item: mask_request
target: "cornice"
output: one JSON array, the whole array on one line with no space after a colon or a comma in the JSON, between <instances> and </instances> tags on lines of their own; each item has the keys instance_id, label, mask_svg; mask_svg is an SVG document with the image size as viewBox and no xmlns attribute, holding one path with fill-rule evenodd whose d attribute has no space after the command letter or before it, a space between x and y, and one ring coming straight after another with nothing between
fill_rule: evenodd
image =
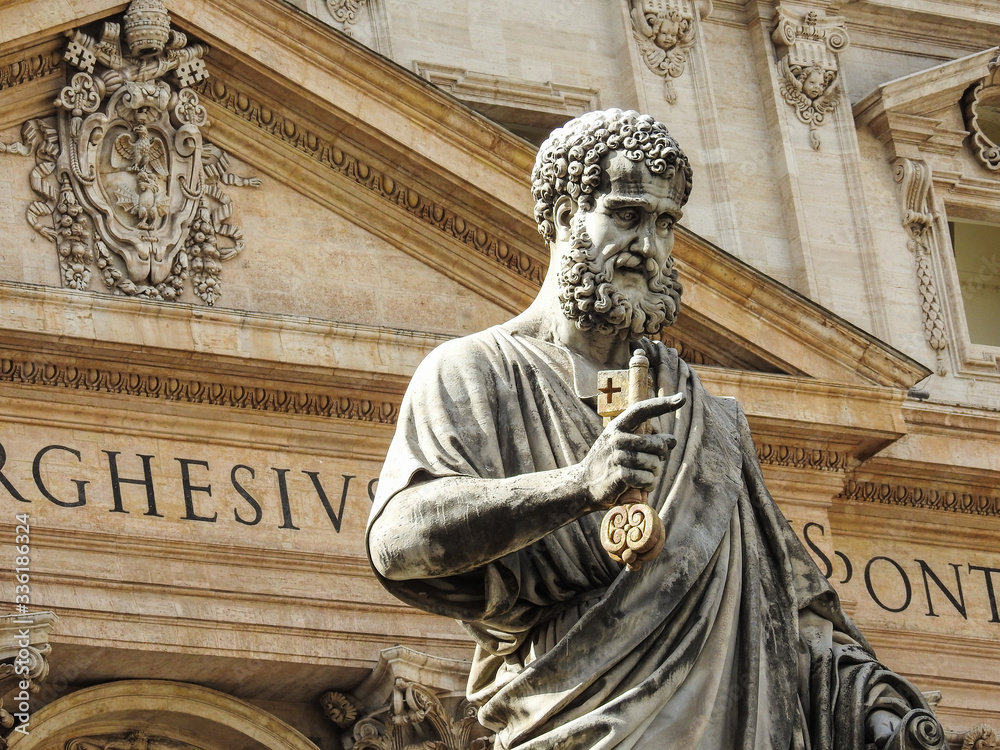
<instances>
[{"instance_id":1,"label":"cornice","mask_svg":"<svg viewBox=\"0 0 1000 750\"><path fill-rule=\"evenodd\" d=\"M906 635L906 648L916 653L924 653L938 657L945 652L951 658L963 658L978 660L993 660L997 658L1000 645L995 637L977 637L936 633L922 633L909 630ZM869 624L864 627L866 638L873 643L884 642L886 647L900 644L900 632L898 628L883 628ZM935 665L941 661L937 658L931 659Z\"/></svg>"},{"instance_id":2,"label":"cornice","mask_svg":"<svg viewBox=\"0 0 1000 750\"><path fill-rule=\"evenodd\" d=\"M151 638L155 638L157 652L216 657L244 658L253 653L258 659L303 657L299 654L287 652L289 645L304 644L309 653L308 662L313 667L327 666L371 668L371 660L357 654L376 654L388 645L408 645L418 648L468 653L472 646L460 636L450 637L422 632L384 634L355 629L357 621L370 613L374 616L381 614L368 602L344 614L353 615L339 632L329 626L329 616L323 628L294 626L286 622L265 625L246 622L221 623L216 619L179 618L175 615L131 613L125 619L120 611L59 607L56 614L75 625L76 631L65 625L49 639L54 645L67 644L124 649L131 649L138 645L144 650L149 650ZM387 609L384 619L413 618L415 609L401 606ZM50 588L60 583L60 576L53 576L47 581ZM120 593L126 594L132 588L126 585ZM167 636L174 636L178 642L167 642ZM220 633L232 633L232 637L220 637ZM252 606L253 597L248 597L248 606Z\"/></svg>"},{"instance_id":3,"label":"cornice","mask_svg":"<svg viewBox=\"0 0 1000 750\"><path fill-rule=\"evenodd\" d=\"M169 559L203 564L209 554L213 565L239 569L251 566L258 570L275 572L292 569L298 572L313 574L328 574L332 566L336 567L338 576L356 576L368 580L371 575L371 567L367 559L351 555L338 554L334 551L319 553L297 548L292 555L285 549L242 545L231 537L217 543L206 541L193 548L189 540L176 540L130 532L128 536L128 555L155 560ZM120 538L117 534L77 527L65 530L54 526L41 526L31 531L38 543L47 549L78 553L83 550L92 555L112 557L122 553ZM14 519L12 515L9 520L0 520L0 528L14 528Z\"/></svg>"},{"instance_id":4,"label":"cornice","mask_svg":"<svg viewBox=\"0 0 1000 750\"><path fill-rule=\"evenodd\" d=\"M868 125L877 134L893 130L898 124L883 122L889 114L914 116L933 119L936 113L956 105L967 87L973 82L986 75L988 62L997 55L997 46L956 60L952 60L912 74L882 84L854 105L853 112L856 124L859 128ZM905 132L913 129L913 121L904 117L897 120ZM918 129L935 128L929 122L919 125Z\"/></svg>"},{"instance_id":5,"label":"cornice","mask_svg":"<svg viewBox=\"0 0 1000 750\"><path fill-rule=\"evenodd\" d=\"M418 188L405 184L347 149L343 142L335 143L298 122L289 114L278 112L248 90L217 76L207 80L195 87L205 102L212 102L261 131L287 144L325 168L333 171L386 202L403 210L534 285L540 285L545 272L542 262L498 237L478 222L452 208L421 193Z\"/></svg>"},{"instance_id":6,"label":"cornice","mask_svg":"<svg viewBox=\"0 0 1000 750\"><path fill-rule=\"evenodd\" d=\"M986 30L1000 26L1000 2L996 0L978 0L974 3L970 3L966 0L861 0L857 3L850 0L834 0L833 4L844 7L844 12L855 11L865 11L884 18L894 19L898 17L904 17L923 24L966 24Z\"/></svg>"},{"instance_id":7,"label":"cornice","mask_svg":"<svg viewBox=\"0 0 1000 750\"><path fill-rule=\"evenodd\" d=\"M179 371L189 366L200 373L264 377L280 382L314 385L326 384L343 373L364 373L370 379L390 378L404 383L427 354L451 336L339 322L299 316L205 307L186 303L145 300L0 280L4 311L0 324L0 347L62 357L83 356L153 368L164 367Z\"/></svg>"},{"instance_id":8,"label":"cornice","mask_svg":"<svg viewBox=\"0 0 1000 750\"><path fill-rule=\"evenodd\" d=\"M987 439L1000 443L1000 409L995 408L989 409L977 408L966 405L937 404L933 402L915 403L909 400L904 406L904 416L908 424L915 426L919 425L926 431L934 431L940 434L951 434L957 436L968 437L970 433L980 433L980 439Z\"/></svg>"},{"instance_id":9,"label":"cornice","mask_svg":"<svg viewBox=\"0 0 1000 750\"><path fill-rule=\"evenodd\" d=\"M810 378L711 368L699 370L699 376L712 395L735 397L745 410L753 433L759 442L783 445L801 445L846 453L850 460L861 461L875 454L904 435L907 429L899 408L905 396L904 392L873 386L849 385L819 381ZM839 459L831 459L836 466Z\"/></svg>"},{"instance_id":10,"label":"cornice","mask_svg":"<svg viewBox=\"0 0 1000 750\"><path fill-rule=\"evenodd\" d=\"M483 105L515 106L537 115L544 113L561 121L600 108L599 92L594 89L549 81L545 83L505 76L481 73L463 68L429 62L413 61L414 72L464 102L474 102Z\"/></svg>"},{"instance_id":11,"label":"cornice","mask_svg":"<svg viewBox=\"0 0 1000 750\"><path fill-rule=\"evenodd\" d=\"M335 391L313 392L303 390L295 391L265 386L172 376L166 374L97 367L78 367L39 357L0 355L0 382L18 385L42 386L116 395L122 395L294 415L306 415L382 424L395 424L400 408L400 401L375 401Z\"/></svg>"},{"instance_id":12,"label":"cornice","mask_svg":"<svg viewBox=\"0 0 1000 750\"><path fill-rule=\"evenodd\" d=\"M861 386L875 385L906 389L931 373L924 366L826 309L682 227L677 232L674 252L684 289L684 307L698 323L714 330L724 330L762 360L772 363L777 370L834 383L855 383Z\"/></svg>"},{"instance_id":13,"label":"cornice","mask_svg":"<svg viewBox=\"0 0 1000 750\"><path fill-rule=\"evenodd\" d=\"M850 502L889 505L990 517L1000 517L1000 496L968 493L956 490L849 479L838 498Z\"/></svg>"},{"instance_id":14,"label":"cornice","mask_svg":"<svg viewBox=\"0 0 1000 750\"><path fill-rule=\"evenodd\" d=\"M0 65L0 91L42 78L53 75L62 71L62 55L60 50L51 50L27 55L23 58Z\"/></svg>"},{"instance_id":15,"label":"cornice","mask_svg":"<svg viewBox=\"0 0 1000 750\"><path fill-rule=\"evenodd\" d=\"M758 459L761 464L766 465L831 472L845 472L853 462L848 452L817 448L804 447L800 444L792 445L769 442L761 442L755 436L755 446Z\"/></svg>"}]
</instances>

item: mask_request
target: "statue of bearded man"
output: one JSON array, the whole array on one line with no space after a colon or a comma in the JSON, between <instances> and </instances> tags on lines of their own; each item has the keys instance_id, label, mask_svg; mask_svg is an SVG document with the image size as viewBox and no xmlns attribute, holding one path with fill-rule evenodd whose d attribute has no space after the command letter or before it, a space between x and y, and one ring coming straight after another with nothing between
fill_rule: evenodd
<instances>
[{"instance_id":1,"label":"statue of bearded man","mask_svg":"<svg viewBox=\"0 0 1000 750\"><path fill-rule=\"evenodd\" d=\"M497 748L745 750L783 749L852 750L900 745L920 721L931 748L942 736L921 695L908 682L882 668L768 494L744 416L735 400L710 396L676 352L646 338L676 319L681 292L671 254L675 227L693 185L690 163L663 125L646 115L612 110L584 115L556 131L541 148L532 177L537 224L551 251L550 268L537 298L525 312L503 325L442 345L418 368L406 397L379 484L367 536L370 558L382 585L406 603L460 620L478 644L467 690L483 725L496 732ZM615 505L628 488L645 489L666 530L661 555L634 572L613 561L599 544L601 513ZM605 426L596 411L599 370L624 368L637 347L645 350L658 397L633 405ZM648 421L652 434L635 434Z\"/></svg>"}]
</instances>

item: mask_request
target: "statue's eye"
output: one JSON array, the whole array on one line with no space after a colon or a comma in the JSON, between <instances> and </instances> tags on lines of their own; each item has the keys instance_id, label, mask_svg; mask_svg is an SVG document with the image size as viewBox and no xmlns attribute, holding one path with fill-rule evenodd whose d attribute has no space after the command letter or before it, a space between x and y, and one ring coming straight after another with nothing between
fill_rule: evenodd
<instances>
[{"instance_id":1,"label":"statue's eye","mask_svg":"<svg viewBox=\"0 0 1000 750\"><path fill-rule=\"evenodd\" d=\"M675 217L669 214L665 213L659 216L656 221L657 229L661 231L667 231L673 228L676 221Z\"/></svg>"},{"instance_id":2,"label":"statue's eye","mask_svg":"<svg viewBox=\"0 0 1000 750\"><path fill-rule=\"evenodd\" d=\"M639 215L638 209L631 207L624 207L614 211L613 215L616 222L624 226L629 226L633 225L638 221Z\"/></svg>"}]
</instances>

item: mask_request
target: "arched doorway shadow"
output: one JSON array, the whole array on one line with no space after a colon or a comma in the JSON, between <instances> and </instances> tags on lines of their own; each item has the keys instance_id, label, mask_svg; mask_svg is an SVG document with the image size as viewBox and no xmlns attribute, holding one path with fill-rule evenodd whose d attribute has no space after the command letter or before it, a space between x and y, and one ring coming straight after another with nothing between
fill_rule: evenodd
<instances>
[{"instance_id":1,"label":"arched doorway shadow","mask_svg":"<svg viewBox=\"0 0 1000 750\"><path fill-rule=\"evenodd\" d=\"M159 750L183 750L184 745L201 750L317 750L316 746L297 730L264 710L220 692L187 683L149 680L126 680L83 689L54 701L31 716L28 735L14 733L9 744L10 750L64 750L69 742L76 740L73 750Z\"/></svg>"}]
</instances>

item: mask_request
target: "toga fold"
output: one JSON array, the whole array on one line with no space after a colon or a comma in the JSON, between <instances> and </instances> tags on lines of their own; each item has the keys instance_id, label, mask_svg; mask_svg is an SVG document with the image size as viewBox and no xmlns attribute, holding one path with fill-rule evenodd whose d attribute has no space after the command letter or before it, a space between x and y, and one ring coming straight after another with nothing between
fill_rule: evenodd
<instances>
[{"instance_id":1,"label":"toga fold","mask_svg":"<svg viewBox=\"0 0 1000 750\"><path fill-rule=\"evenodd\" d=\"M602 513L592 513L555 531L534 544L464 575L409 581L379 580L392 594L416 607L460 620L478 644L467 690L483 725L497 732L498 748L581 750L762 750L767 749L863 750L865 712L880 707L901 715L911 706L926 706L913 686L881 667L766 490L745 417L734 399L709 396L690 367L662 344L645 341L657 390L664 395L683 391L688 401L679 411L652 421L656 432L673 434L678 441L647 500L662 517L667 536L661 555L634 573L611 561L598 540ZM392 497L416 479L453 476L503 478L580 463L604 427L591 403L577 394L568 352L500 326L438 347L417 370L407 393L378 487L371 519L391 508Z\"/></svg>"}]
</instances>

